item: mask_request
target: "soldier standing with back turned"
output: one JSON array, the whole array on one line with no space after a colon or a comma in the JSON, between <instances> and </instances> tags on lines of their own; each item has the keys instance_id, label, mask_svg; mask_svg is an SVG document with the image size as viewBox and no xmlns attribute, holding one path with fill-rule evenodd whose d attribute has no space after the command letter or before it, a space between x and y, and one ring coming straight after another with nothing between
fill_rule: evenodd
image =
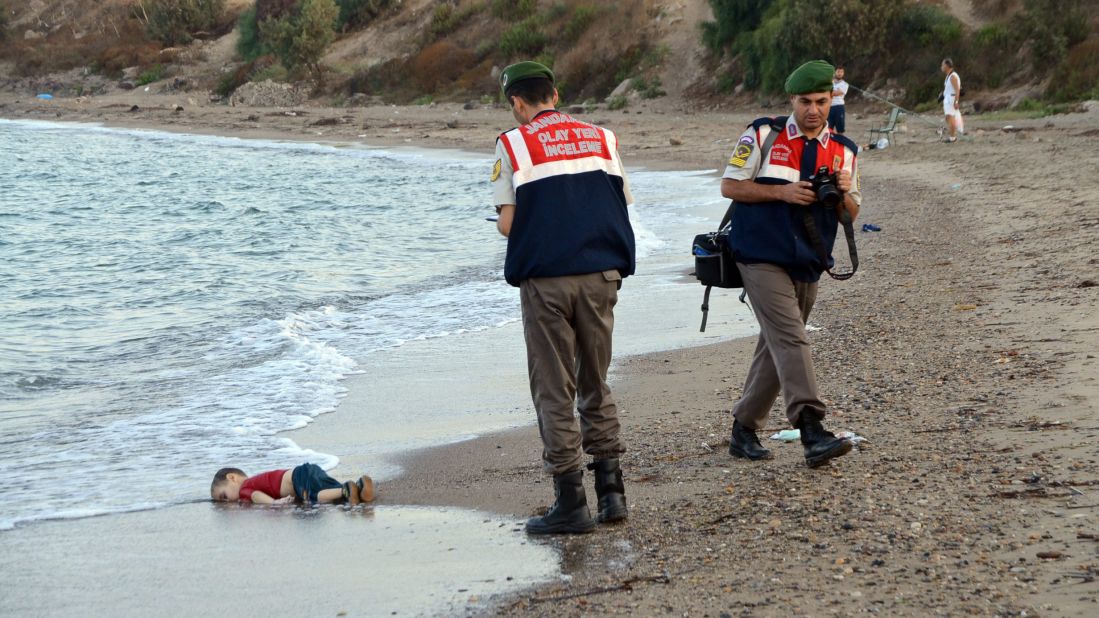
<instances>
[{"instance_id":1,"label":"soldier standing with back turned","mask_svg":"<svg viewBox=\"0 0 1099 618\"><path fill-rule=\"evenodd\" d=\"M519 127L499 135L492 179L499 231L508 238L504 275L509 284L519 287L530 384L542 442L544 469L553 476L556 501L545 516L531 518L525 526L529 534L582 533L595 529L582 482L584 453L594 458L587 468L594 471L599 522L624 521L627 511L619 455L624 451L616 405L606 382L612 347L613 311L622 279L635 271L635 243L626 207L632 200L614 133L556 111L558 96L551 70L536 62L521 62L504 68L499 81Z\"/></svg>"}]
</instances>

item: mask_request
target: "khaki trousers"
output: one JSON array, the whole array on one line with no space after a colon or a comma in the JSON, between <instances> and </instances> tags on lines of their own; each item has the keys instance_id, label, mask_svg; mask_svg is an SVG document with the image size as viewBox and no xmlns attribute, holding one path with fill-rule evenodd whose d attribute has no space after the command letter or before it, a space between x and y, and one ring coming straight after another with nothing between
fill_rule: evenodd
<instances>
[{"instance_id":1,"label":"khaki trousers","mask_svg":"<svg viewBox=\"0 0 1099 618\"><path fill-rule=\"evenodd\" d=\"M546 472L556 475L582 469L582 451L598 459L614 457L625 451L619 437L619 423L616 406L606 380L612 349L613 311L621 278L618 271L582 275L527 279L520 283L521 304L531 392L543 445L543 461ZM574 412L579 412L579 427Z\"/></svg>"},{"instance_id":2,"label":"khaki trousers","mask_svg":"<svg viewBox=\"0 0 1099 618\"><path fill-rule=\"evenodd\" d=\"M809 342L805 326L815 301L818 284L792 280L783 268L770 264L746 264L737 262L744 285L761 330L742 395L733 408L733 416L746 427L756 431L764 427L768 414L780 391L784 399L786 415L790 423L796 427L800 413L807 412L823 420L827 409L819 398Z\"/></svg>"}]
</instances>

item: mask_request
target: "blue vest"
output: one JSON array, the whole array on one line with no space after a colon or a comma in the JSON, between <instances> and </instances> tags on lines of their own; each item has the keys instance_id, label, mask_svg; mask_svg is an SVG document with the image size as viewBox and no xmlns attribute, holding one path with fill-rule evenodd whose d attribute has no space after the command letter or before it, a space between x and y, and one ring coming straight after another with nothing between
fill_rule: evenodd
<instances>
[{"instance_id":1,"label":"blue vest","mask_svg":"<svg viewBox=\"0 0 1099 618\"><path fill-rule=\"evenodd\" d=\"M837 210L819 203L806 207L779 201L754 203L737 203L728 240L737 261L744 263L770 263L781 267L796 281L814 282L819 280L821 273L835 264L831 255L838 228ZM775 140L769 152L761 154L764 158L754 181L760 184L775 185L787 184L795 180L808 180L819 166L826 166L832 174L839 170L846 155L854 156L858 149L852 141L838 134L831 134L817 145L816 165L802 165L806 141L799 136L795 137L784 130ZM807 234L804 221L806 210L810 213L821 235L828 258L824 263ZM751 125L757 132L757 143L762 144L771 128L772 118L760 118ZM789 127L785 118L777 118L773 121L781 127Z\"/></svg>"},{"instance_id":2,"label":"blue vest","mask_svg":"<svg viewBox=\"0 0 1099 618\"><path fill-rule=\"evenodd\" d=\"M559 112L542 113L530 123L500 135L512 165L517 204L509 235L504 278L514 287L527 278L577 275L616 269L624 278L635 272L635 243L624 191L623 168L617 154L616 138L610 131L579 121Z\"/></svg>"}]
</instances>

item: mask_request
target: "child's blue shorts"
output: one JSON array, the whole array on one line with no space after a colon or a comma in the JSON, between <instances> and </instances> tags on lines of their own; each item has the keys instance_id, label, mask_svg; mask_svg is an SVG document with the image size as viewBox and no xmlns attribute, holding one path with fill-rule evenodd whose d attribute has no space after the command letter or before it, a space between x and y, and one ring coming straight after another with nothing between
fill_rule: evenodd
<instances>
[{"instance_id":1,"label":"child's blue shorts","mask_svg":"<svg viewBox=\"0 0 1099 618\"><path fill-rule=\"evenodd\" d=\"M309 503L311 505L317 502L319 491L327 489L342 489L342 484L328 475L323 469L313 463L307 463L296 467L292 471L292 482L295 495L300 501Z\"/></svg>"}]
</instances>

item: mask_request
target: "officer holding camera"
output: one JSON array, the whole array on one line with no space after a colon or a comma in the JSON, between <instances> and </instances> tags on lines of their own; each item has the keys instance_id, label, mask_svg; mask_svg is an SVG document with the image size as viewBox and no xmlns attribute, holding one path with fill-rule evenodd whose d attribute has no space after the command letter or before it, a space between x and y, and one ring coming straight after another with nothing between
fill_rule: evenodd
<instances>
[{"instance_id":1,"label":"officer holding camera","mask_svg":"<svg viewBox=\"0 0 1099 618\"><path fill-rule=\"evenodd\" d=\"M861 200L856 171L857 144L829 129L827 122L832 97L834 68L819 59L800 66L786 79L785 90L791 97L791 116L758 119L741 135L722 178L721 195L734 201L729 241L761 331L742 394L733 408L730 455L751 460L771 459L773 453L762 446L755 432L763 428L770 409L781 391L789 423L800 430L806 463L813 468L850 451L853 444L823 429L826 406L820 399L805 325L814 303L821 274L833 266L831 255L840 216L857 217Z\"/></svg>"}]
</instances>

